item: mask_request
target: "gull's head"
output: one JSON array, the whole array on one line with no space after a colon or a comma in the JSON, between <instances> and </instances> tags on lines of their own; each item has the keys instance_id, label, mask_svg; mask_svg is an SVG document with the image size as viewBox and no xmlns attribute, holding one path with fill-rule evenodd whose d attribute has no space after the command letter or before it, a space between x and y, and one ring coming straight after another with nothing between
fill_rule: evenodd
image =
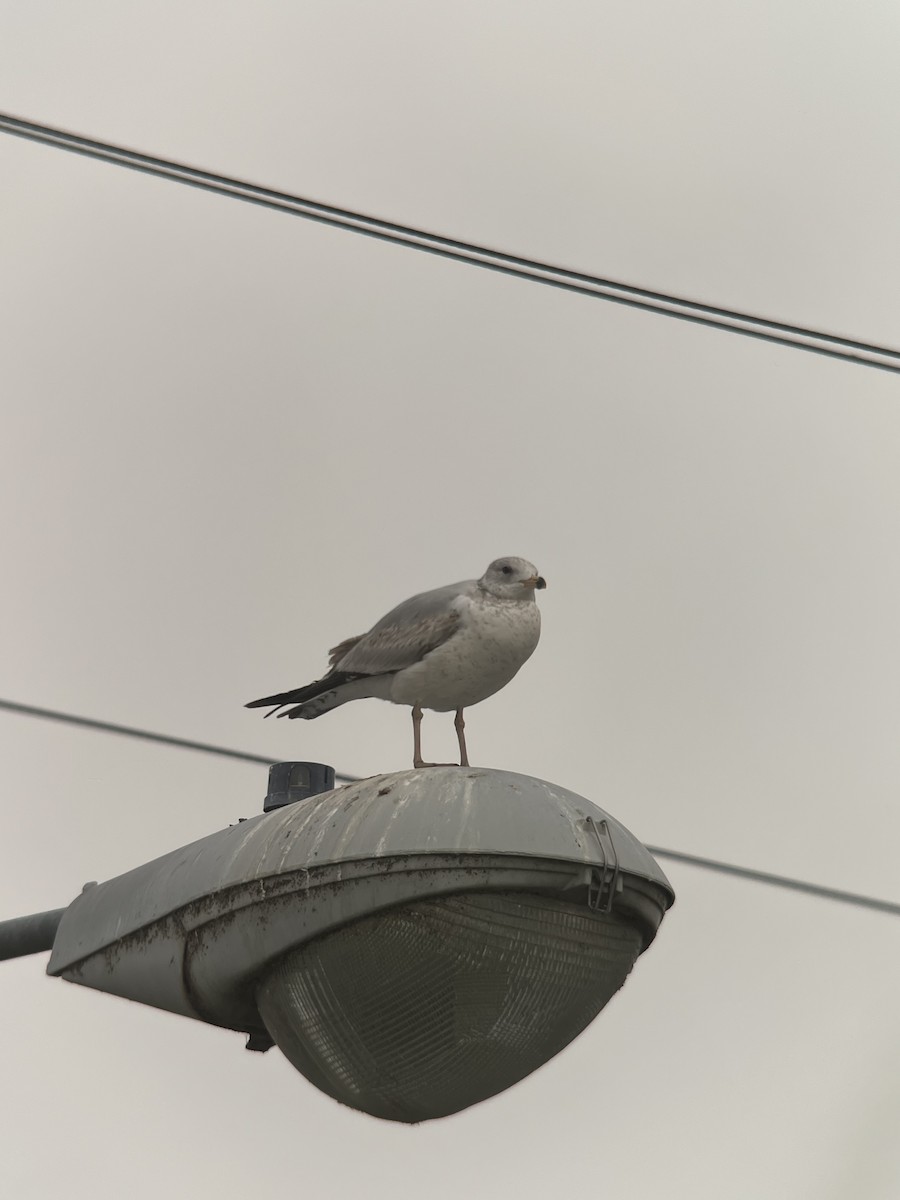
<instances>
[{"instance_id":1,"label":"gull's head","mask_svg":"<svg viewBox=\"0 0 900 1200\"><path fill-rule=\"evenodd\" d=\"M491 595L503 599L515 599L534 598L535 589L542 589L546 587L546 582L538 573L537 568L527 560L517 557L504 557L493 561L479 581L480 586Z\"/></svg>"}]
</instances>

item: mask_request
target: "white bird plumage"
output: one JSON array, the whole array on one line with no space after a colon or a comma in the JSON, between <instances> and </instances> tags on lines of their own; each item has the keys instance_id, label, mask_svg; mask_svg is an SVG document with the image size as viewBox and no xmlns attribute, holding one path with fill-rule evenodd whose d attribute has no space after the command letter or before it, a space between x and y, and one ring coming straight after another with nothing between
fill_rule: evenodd
<instances>
[{"instance_id":1,"label":"white bird plumage","mask_svg":"<svg viewBox=\"0 0 900 1200\"><path fill-rule=\"evenodd\" d=\"M454 711L461 766L468 766L462 710L491 696L510 681L535 650L540 636L540 615L534 591L547 586L532 563L514 556L493 560L480 579L461 582L417 595L398 605L363 635L347 639L331 650L328 675L308 685L253 701L245 707L268 707L289 718L312 719L353 699L377 698L412 707L415 767L430 766L421 759L421 710Z\"/></svg>"}]
</instances>

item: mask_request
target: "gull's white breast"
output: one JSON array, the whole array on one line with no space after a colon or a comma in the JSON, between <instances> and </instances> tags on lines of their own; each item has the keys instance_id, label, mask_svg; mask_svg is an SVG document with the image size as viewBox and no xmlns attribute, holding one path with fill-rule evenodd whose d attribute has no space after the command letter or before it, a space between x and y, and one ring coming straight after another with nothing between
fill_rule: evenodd
<instances>
[{"instance_id":1,"label":"gull's white breast","mask_svg":"<svg viewBox=\"0 0 900 1200\"><path fill-rule=\"evenodd\" d=\"M507 684L532 654L538 643L540 632L540 612L533 600L510 602L479 596L475 597L461 596L456 603L461 619L459 628L447 641L425 656L420 662L400 671L393 677L390 698L395 703L426 708L438 711L450 711L471 706L489 697Z\"/></svg>"}]
</instances>

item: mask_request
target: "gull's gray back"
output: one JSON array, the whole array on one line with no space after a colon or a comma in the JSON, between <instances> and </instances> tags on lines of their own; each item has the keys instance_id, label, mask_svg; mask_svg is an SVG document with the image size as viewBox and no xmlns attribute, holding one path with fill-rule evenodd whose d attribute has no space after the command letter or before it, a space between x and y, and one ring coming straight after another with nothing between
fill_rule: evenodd
<instances>
[{"instance_id":1,"label":"gull's gray back","mask_svg":"<svg viewBox=\"0 0 900 1200\"><path fill-rule=\"evenodd\" d=\"M419 594L404 601L379 620L372 629L350 645L347 651L334 665L336 670L376 675L382 673L399 671L420 661L424 656L447 640L459 628L460 616L454 603L461 595L472 594L477 585L476 580L467 580Z\"/></svg>"}]
</instances>

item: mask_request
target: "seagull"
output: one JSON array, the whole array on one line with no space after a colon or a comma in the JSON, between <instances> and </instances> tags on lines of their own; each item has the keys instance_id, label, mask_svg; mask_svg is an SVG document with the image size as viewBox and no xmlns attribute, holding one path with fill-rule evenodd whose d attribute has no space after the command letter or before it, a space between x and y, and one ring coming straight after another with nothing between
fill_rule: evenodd
<instances>
[{"instance_id":1,"label":"seagull","mask_svg":"<svg viewBox=\"0 0 900 1200\"><path fill-rule=\"evenodd\" d=\"M454 711L461 766L469 766L464 731L463 710L489 697L508 684L535 650L540 636L540 615L534 592L547 586L534 564L516 556L493 560L481 578L452 584L411 597L389 612L366 633L346 639L330 651L328 674L305 686L251 701L246 708L269 707L281 717L313 719L352 700L376 698L411 707L414 739L413 768L443 765L424 762L421 753L421 725L424 708L440 712Z\"/></svg>"}]
</instances>

